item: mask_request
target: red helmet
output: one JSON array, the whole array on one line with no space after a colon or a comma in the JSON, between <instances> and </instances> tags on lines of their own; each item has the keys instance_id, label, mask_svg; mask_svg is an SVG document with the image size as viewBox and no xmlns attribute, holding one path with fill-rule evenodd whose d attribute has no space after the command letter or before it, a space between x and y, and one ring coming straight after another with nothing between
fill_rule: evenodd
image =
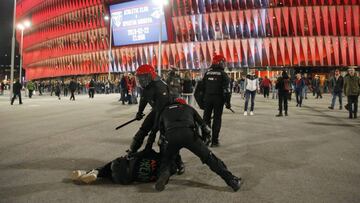
<instances>
[{"instance_id":1,"label":"red helmet","mask_svg":"<svg viewBox=\"0 0 360 203\"><path fill-rule=\"evenodd\" d=\"M186 104L186 100L182 98L176 98L175 101L176 102L180 104Z\"/></svg>"},{"instance_id":2,"label":"red helmet","mask_svg":"<svg viewBox=\"0 0 360 203\"><path fill-rule=\"evenodd\" d=\"M150 65L144 64L137 68L136 73L137 83L143 88L147 87L156 77L157 76L155 71L153 67Z\"/></svg>"},{"instance_id":3,"label":"red helmet","mask_svg":"<svg viewBox=\"0 0 360 203\"><path fill-rule=\"evenodd\" d=\"M212 60L212 64L220 64L221 62L225 62L226 60L224 56L222 55L215 55Z\"/></svg>"},{"instance_id":4,"label":"red helmet","mask_svg":"<svg viewBox=\"0 0 360 203\"><path fill-rule=\"evenodd\" d=\"M149 74L151 75L152 79L155 79L156 75L155 69L150 65L146 64L139 66L137 70L136 71L136 75Z\"/></svg>"}]
</instances>

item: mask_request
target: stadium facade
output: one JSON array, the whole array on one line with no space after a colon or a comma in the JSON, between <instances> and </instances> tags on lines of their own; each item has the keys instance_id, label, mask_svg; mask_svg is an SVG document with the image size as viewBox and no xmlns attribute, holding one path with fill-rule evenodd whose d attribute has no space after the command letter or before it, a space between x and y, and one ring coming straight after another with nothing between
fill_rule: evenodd
<instances>
[{"instance_id":1,"label":"stadium facade","mask_svg":"<svg viewBox=\"0 0 360 203\"><path fill-rule=\"evenodd\" d=\"M229 67L236 69L252 67L260 68L283 67L321 67L360 66L360 0L171 0L166 7L170 41L163 43L161 66L164 70L172 67L193 70L208 66L214 53L222 54L226 57ZM32 28L25 31L23 61L27 79L35 79L74 75L83 75L108 73L109 69L112 73L134 71L139 64L150 63L157 67L158 43L116 47L112 47L112 62L110 66L108 57L109 43L109 22L104 21L104 16L108 15L109 5L117 2L109 0L18 0L17 7L17 22L28 19L32 22ZM20 31L16 37L20 39Z\"/></svg>"}]
</instances>

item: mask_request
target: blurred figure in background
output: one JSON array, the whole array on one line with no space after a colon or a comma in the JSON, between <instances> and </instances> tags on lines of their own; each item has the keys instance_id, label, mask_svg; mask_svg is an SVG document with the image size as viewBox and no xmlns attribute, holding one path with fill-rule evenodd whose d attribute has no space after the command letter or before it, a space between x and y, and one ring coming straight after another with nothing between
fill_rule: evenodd
<instances>
[{"instance_id":1,"label":"blurred figure in background","mask_svg":"<svg viewBox=\"0 0 360 203\"><path fill-rule=\"evenodd\" d=\"M332 95L332 99L331 104L328 108L330 109L334 109L335 104L336 100L336 97L340 98L339 99L339 108L341 111L342 107L342 93L344 84L344 80L340 73L339 69L336 69L335 71L335 75L330 80L330 84L332 91L331 90Z\"/></svg>"},{"instance_id":2,"label":"blurred figure in background","mask_svg":"<svg viewBox=\"0 0 360 203\"><path fill-rule=\"evenodd\" d=\"M360 92L360 81L359 77L355 75L355 69L353 68L349 68L348 71L349 74L345 77L344 82L344 92L347 97L348 101L349 118L351 119L353 118L357 118L358 103L358 99Z\"/></svg>"},{"instance_id":3,"label":"blurred figure in background","mask_svg":"<svg viewBox=\"0 0 360 203\"><path fill-rule=\"evenodd\" d=\"M294 82L294 87L296 98L297 105L295 106L300 107L302 106L303 96L303 91L305 84L304 80L302 78L300 73L297 73L296 76L296 78Z\"/></svg>"},{"instance_id":4,"label":"blurred figure in background","mask_svg":"<svg viewBox=\"0 0 360 203\"><path fill-rule=\"evenodd\" d=\"M262 80L261 85L263 89L263 92L264 98L269 98L269 93L271 86L271 82L266 75L265 78Z\"/></svg>"},{"instance_id":5,"label":"blurred figure in background","mask_svg":"<svg viewBox=\"0 0 360 203\"><path fill-rule=\"evenodd\" d=\"M71 93L70 101L71 100L75 101L74 91L75 92L77 88L77 82L76 84L74 77L70 82L69 87L69 89Z\"/></svg>"},{"instance_id":6,"label":"blurred figure in background","mask_svg":"<svg viewBox=\"0 0 360 203\"><path fill-rule=\"evenodd\" d=\"M246 88L245 95L245 101L244 112L244 116L247 116L248 114L248 105L250 97L251 97L250 115L254 115L254 105L255 101L256 91L259 91L259 82L258 78L255 74L255 70L251 70L250 72L251 73L247 75L245 81L245 90Z\"/></svg>"},{"instance_id":7,"label":"blurred figure in background","mask_svg":"<svg viewBox=\"0 0 360 203\"><path fill-rule=\"evenodd\" d=\"M23 104L22 101L21 96L21 92L22 86L19 80L16 80L16 81L13 86L13 96L11 100L11 105L13 105L14 101L16 98L17 95L19 99L19 104Z\"/></svg>"},{"instance_id":8,"label":"blurred figure in background","mask_svg":"<svg viewBox=\"0 0 360 203\"><path fill-rule=\"evenodd\" d=\"M182 92L181 79L179 75L177 74L175 69L170 70L170 71L166 80L166 82L169 87L170 92L170 96L174 99L180 97L180 96Z\"/></svg>"},{"instance_id":9,"label":"blurred figure in background","mask_svg":"<svg viewBox=\"0 0 360 203\"><path fill-rule=\"evenodd\" d=\"M280 106L278 108L279 112L280 113L275 116L279 117L283 116L283 109L285 112L285 116L288 116L288 96L290 89L291 83L288 75L286 71L283 71L281 77L279 77L276 83L276 88L278 91L279 101L278 105Z\"/></svg>"},{"instance_id":10,"label":"blurred figure in background","mask_svg":"<svg viewBox=\"0 0 360 203\"><path fill-rule=\"evenodd\" d=\"M190 74L190 72L186 72L185 75L185 76L182 82L182 94L185 100L187 100L187 103L190 105L192 105L192 98L193 90L193 86Z\"/></svg>"},{"instance_id":11,"label":"blurred figure in background","mask_svg":"<svg viewBox=\"0 0 360 203\"><path fill-rule=\"evenodd\" d=\"M33 92L35 88L35 85L34 84L31 80L27 82L26 86L29 92L29 98L32 98Z\"/></svg>"},{"instance_id":12,"label":"blurred figure in background","mask_svg":"<svg viewBox=\"0 0 360 203\"><path fill-rule=\"evenodd\" d=\"M313 92L316 93L316 98L317 100L320 96L320 99L322 99L321 90L321 84L319 75L315 75L315 78L313 82Z\"/></svg>"}]
</instances>

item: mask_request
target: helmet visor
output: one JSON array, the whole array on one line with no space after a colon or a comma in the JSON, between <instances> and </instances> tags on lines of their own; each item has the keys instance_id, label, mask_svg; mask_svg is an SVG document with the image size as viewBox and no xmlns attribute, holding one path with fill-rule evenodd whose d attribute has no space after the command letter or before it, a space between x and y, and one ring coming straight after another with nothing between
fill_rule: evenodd
<instances>
[{"instance_id":1,"label":"helmet visor","mask_svg":"<svg viewBox=\"0 0 360 203\"><path fill-rule=\"evenodd\" d=\"M140 75L136 75L137 83L138 84L143 88L145 88L151 83L152 79L151 74L138 74Z\"/></svg>"}]
</instances>

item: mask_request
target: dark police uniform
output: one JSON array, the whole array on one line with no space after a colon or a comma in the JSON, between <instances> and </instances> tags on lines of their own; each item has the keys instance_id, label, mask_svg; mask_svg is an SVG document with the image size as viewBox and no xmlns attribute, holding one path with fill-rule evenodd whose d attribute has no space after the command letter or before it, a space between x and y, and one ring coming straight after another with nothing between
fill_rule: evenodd
<instances>
[{"instance_id":1,"label":"dark police uniform","mask_svg":"<svg viewBox=\"0 0 360 203\"><path fill-rule=\"evenodd\" d=\"M212 112L214 112L212 128L212 145L218 145L219 143L218 139L221 126L221 117L222 117L224 102L227 108L231 108L230 103L230 79L223 69L221 65L217 65L213 64L210 68L210 70L206 72L203 79L204 105L204 111L203 118L208 126L211 126L211 118Z\"/></svg>"},{"instance_id":2,"label":"dark police uniform","mask_svg":"<svg viewBox=\"0 0 360 203\"><path fill-rule=\"evenodd\" d=\"M152 110L146 117L139 130L135 135L131 144L130 149L132 152L136 152L142 145L145 138L151 130L154 132L158 130L158 122L159 116L161 112L167 104L168 105L171 101L167 85L161 79L157 77L154 81L151 82L148 86L144 88L140 99L137 117L141 117L145 108L148 103L152 106ZM153 132L148 139L148 144L152 145L156 138Z\"/></svg>"},{"instance_id":3,"label":"dark police uniform","mask_svg":"<svg viewBox=\"0 0 360 203\"><path fill-rule=\"evenodd\" d=\"M201 141L200 137L196 134L194 129L196 125L201 126L203 136L210 135L210 129L207 129L206 123L201 118L199 114L190 105L175 103L165 107L160 117L159 124L161 134L162 152L163 150L160 169L160 176L155 186L157 190L161 191L164 189L170 175L170 170L171 162L178 153L181 148L186 148L200 158L202 162L208 165L210 169L219 175L231 187L236 191L240 186L240 180L229 172L225 164L212 153L205 144Z\"/></svg>"},{"instance_id":4,"label":"dark police uniform","mask_svg":"<svg viewBox=\"0 0 360 203\"><path fill-rule=\"evenodd\" d=\"M146 149L151 149L156 137L156 133L158 130L158 123L160 114L166 105L171 103L172 99L169 93L168 87L164 81L157 77L148 86L144 88L140 98L139 107L137 115L137 118L142 118L143 111L148 103L152 106L152 111L148 114L137 133L136 133L130 146L130 152L136 152L142 145L145 138L151 130L151 132L147 140ZM184 173L184 165L179 154L174 160L178 168L178 174Z\"/></svg>"}]
</instances>

